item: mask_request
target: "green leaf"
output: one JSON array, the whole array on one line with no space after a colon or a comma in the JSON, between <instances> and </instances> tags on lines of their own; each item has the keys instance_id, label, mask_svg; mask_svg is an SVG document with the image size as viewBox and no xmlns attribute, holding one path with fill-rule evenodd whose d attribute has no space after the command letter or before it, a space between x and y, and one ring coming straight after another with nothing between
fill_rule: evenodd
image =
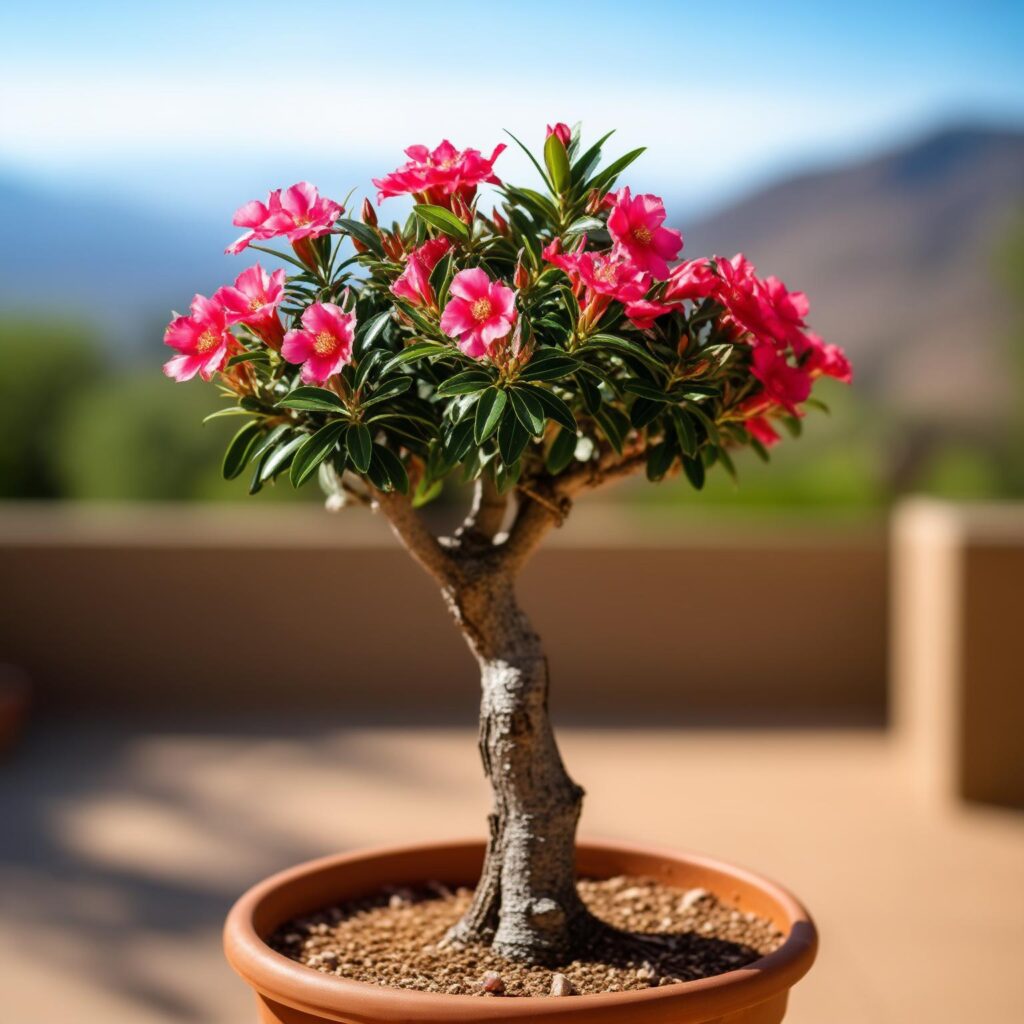
<instances>
[{"instance_id":1,"label":"green leaf","mask_svg":"<svg viewBox=\"0 0 1024 1024\"><path fill-rule=\"evenodd\" d=\"M334 449L347 425L342 421L335 421L328 424L306 439L296 452L290 467L290 477L293 487L298 488L315 472L319 465Z\"/></svg>"},{"instance_id":2,"label":"green leaf","mask_svg":"<svg viewBox=\"0 0 1024 1024\"><path fill-rule=\"evenodd\" d=\"M308 385L302 385L295 388L276 404L281 407L304 411L337 412L347 411L343 402L337 394L326 389Z\"/></svg>"},{"instance_id":3,"label":"green leaf","mask_svg":"<svg viewBox=\"0 0 1024 1024\"><path fill-rule=\"evenodd\" d=\"M698 420L704 426L707 437L716 445L720 444L721 440L718 429L714 421L695 403L689 402L686 405L686 411Z\"/></svg>"},{"instance_id":4,"label":"green leaf","mask_svg":"<svg viewBox=\"0 0 1024 1024\"><path fill-rule=\"evenodd\" d=\"M572 170L572 181L575 186L584 180L600 157L603 144L614 134L614 129L605 134L584 153L575 163Z\"/></svg>"},{"instance_id":5,"label":"green leaf","mask_svg":"<svg viewBox=\"0 0 1024 1024\"><path fill-rule=\"evenodd\" d=\"M243 352L231 357L226 364L228 367L247 362L269 363L269 354L265 351L256 350Z\"/></svg>"},{"instance_id":6,"label":"green leaf","mask_svg":"<svg viewBox=\"0 0 1024 1024\"><path fill-rule=\"evenodd\" d=\"M522 381L553 381L561 379L576 371L579 366L578 360L556 348L539 348L529 362L520 372L519 376Z\"/></svg>"},{"instance_id":7,"label":"green leaf","mask_svg":"<svg viewBox=\"0 0 1024 1024\"><path fill-rule=\"evenodd\" d=\"M204 424L213 420L225 417L241 415L253 415L254 411L234 405L227 408L218 410L204 417L202 423Z\"/></svg>"},{"instance_id":8,"label":"green leaf","mask_svg":"<svg viewBox=\"0 0 1024 1024\"><path fill-rule=\"evenodd\" d=\"M424 341L412 345L391 358L382 369L386 373L399 366L425 358L445 354L452 354L453 351L451 347L433 341Z\"/></svg>"},{"instance_id":9,"label":"green leaf","mask_svg":"<svg viewBox=\"0 0 1024 1024\"><path fill-rule=\"evenodd\" d=\"M474 438L477 445L483 444L496 430L505 410L508 398L506 391L492 386L482 393L476 407L474 429Z\"/></svg>"},{"instance_id":10,"label":"green leaf","mask_svg":"<svg viewBox=\"0 0 1024 1024\"><path fill-rule=\"evenodd\" d=\"M353 385L356 390L361 390L365 384L370 372L374 369L377 364L381 362L385 355L385 351L381 349L374 349L367 352L359 358L355 371L353 379Z\"/></svg>"},{"instance_id":11,"label":"green leaf","mask_svg":"<svg viewBox=\"0 0 1024 1024\"><path fill-rule=\"evenodd\" d=\"M237 432L229 443L225 453L222 465L222 475L225 480L235 479L243 470L249 461L262 434L262 429L260 423L248 423Z\"/></svg>"},{"instance_id":12,"label":"green leaf","mask_svg":"<svg viewBox=\"0 0 1024 1024\"><path fill-rule=\"evenodd\" d=\"M259 458L279 441L285 434L291 430L291 424L280 424L267 433L257 446L256 446L251 454L250 458Z\"/></svg>"},{"instance_id":13,"label":"green leaf","mask_svg":"<svg viewBox=\"0 0 1024 1024\"><path fill-rule=\"evenodd\" d=\"M502 459L506 465L512 465L519 459L530 440L530 431L522 425L517 416L504 416L498 430L498 444Z\"/></svg>"},{"instance_id":14,"label":"green leaf","mask_svg":"<svg viewBox=\"0 0 1024 1024\"><path fill-rule=\"evenodd\" d=\"M550 176L550 180L555 194L562 194L569 186L571 174L567 151L564 145L557 135L552 134L547 137L544 147L544 159Z\"/></svg>"},{"instance_id":15,"label":"green leaf","mask_svg":"<svg viewBox=\"0 0 1024 1024\"><path fill-rule=\"evenodd\" d=\"M619 410L612 406L602 406L595 411L594 416L606 437L618 454L622 454L625 440L631 425L628 417Z\"/></svg>"},{"instance_id":16,"label":"green leaf","mask_svg":"<svg viewBox=\"0 0 1024 1024\"><path fill-rule=\"evenodd\" d=\"M430 481L424 476L420 480L415 489L411 505L415 508L419 508L431 502L441 494L443 487L443 482L441 479Z\"/></svg>"},{"instance_id":17,"label":"green leaf","mask_svg":"<svg viewBox=\"0 0 1024 1024\"><path fill-rule=\"evenodd\" d=\"M544 408L533 392L525 389L513 387L508 391L513 411L520 422L532 435L539 436L543 433L546 417Z\"/></svg>"},{"instance_id":18,"label":"green leaf","mask_svg":"<svg viewBox=\"0 0 1024 1024\"><path fill-rule=\"evenodd\" d=\"M595 334L586 340L585 347L599 348L613 351L619 354L632 356L663 373L665 368L662 362L637 343L617 336L605 334Z\"/></svg>"},{"instance_id":19,"label":"green leaf","mask_svg":"<svg viewBox=\"0 0 1024 1024\"><path fill-rule=\"evenodd\" d=\"M380 237L375 229L358 221L352 219L342 218L337 222L340 228L375 254L382 259L385 255Z\"/></svg>"},{"instance_id":20,"label":"green leaf","mask_svg":"<svg viewBox=\"0 0 1024 1024\"><path fill-rule=\"evenodd\" d=\"M684 457L682 461L683 470L689 481L695 489L700 490L703 488L705 480L705 468L703 462L699 459Z\"/></svg>"},{"instance_id":21,"label":"green leaf","mask_svg":"<svg viewBox=\"0 0 1024 1024\"><path fill-rule=\"evenodd\" d=\"M375 443L372 447L372 455L370 469L371 479L380 490L395 490L403 494L407 493L409 489L409 479L404 466L398 456L388 448ZM384 482L383 487L374 480L375 473L378 479L383 478Z\"/></svg>"},{"instance_id":22,"label":"green leaf","mask_svg":"<svg viewBox=\"0 0 1024 1024\"><path fill-rule=\"evenodd\" d=\"M530 392L542 405L548 418L574 432L577 430L576 420L570 407L565 401L551 391L541 387L530 387Z\"/></svg>"},{"instance_id":23,"label":"green leaf","mask_svg":"<svg viewBox=\"0 0 1024 1024\"><path fill-rule=\"evenodd\" d=\"M589 192L592 188L602 192L608 191L614 183L619 174L634 162L645 151L646 147L640 147L628 153L616 160L597 174L586 184L584 191Z\"/></svg>"},{"instance_id":24,"label":"green leaf","mask_svg":"<svg viewBox=\"0 0 1024 1024\"><path fill-rule=\"evenodd\" d=\"M259 468L259 480L260 486L274 476L287 465L290 459L307 438L306 434L299 434L288 442L275 449L262 463Z\"/></svg>"},{"instance_id":25,"label":"green leaf","mask_svg":"<svg viewBox=\"0 0 1024 1024\"><path fill-rule=\"evenodd\" d=\"M684 454L691 457L696 455L698 448L698 441L693 423L689 416L676 406L671 408L671 417L679 445Z\"/></svg>"},{"instance_id":26,"label":"green leaf","mask_svg":"<svg viewBox=\"0 0 1024 1024\"><path fill-rule=\"evenodd\" d=\"M474 422L472 417L467 417L453 428L444 441L442 449L445 460L450 466L462 461L473 445L474 441Z\"/></svg>"},{"instance_id":27,"label":"green leaf","mask_svg":"<svg viewBox=\"0 0 1024 1024\"><path fill-rule=\"evenodd\" d=\"M544 170L532 153L519 138L506 129L505 131L517 144L527 156L538 172L547 187L551 187L551 183Z\"/></svg>"},{"instance_id":28,"label":"green leaf","mask_svg":"<svg viewBox=\"0 0 1024 1024\"><path fill-rule=\"evenodd\" d=\"M404 393L410 389L414 382L412 376L403 375L383 383L371 397L361 402L361 407L365 409Z\"/></svg>"},{"instance_id":29,"label":"green leaf","mask_svg":"<svg viewBox=\"0 0 1024 1024\"><path fill-rule=\"evenodd\" d=\"M664 410L664 404L642 397L637 397L630 407L629 415L631 424L635 429L640 430L658 418Z\"/></svg>"},{"instance_id":30,"label":"green leaf","mask_svg":"<svg viewBox=\"0 0 1024 1024\"><path fill-rule=\"evenodd\" d=\"M439 230L446 235L462 242L468 241L470 237L469 227L446 208L428 204L416 204L413 209L416 215L425 223Z\"/></svg>"},{"instance_id":31,"label":"green leaf","mask_svg":"<svg viewBox=\"0 0 1024 1024\"><path fill-rule=\"evenodd\" d=\"M606 226L604 222L598 218L591 216L584 216L571 223L562 234L563 240L586 233L604 230Z\"/></svg>"},{"instance_id":32,"label":"green leaf","mask_svg":"<svg viewBox=\"0 0 1024 1024\"><path fill-rule=\"evenodd\" d=\"M391 318L391 309L382 312L369 319L361 329L356 331L355 346L356 352L365 352L371 348L373 344L385 329Z\"/></svg>"},{"instance_id":33,"label":"green leaf","mask_svg":"<svg viewBox=\"0 0 1024 1024\"><path fill-rule=\"evenodd\" d=\"M678 453L675 446L666 442L662 442L650 448L647 454L646 471L647 479L653 482L663 479L671 467Z\"/></svg>"},{"instance_id":34,"label":"green leaf","mask_svg":"<svg viewBox=\"0 0 1024 1024\"><path fill-rule=\"evenodd\" d=\"M482 370L475 369L461 372L443 382L436 390L436 394L440 397L446 397L473 393L484 390L493 383L491 376Z\"/></svg>"},{"instance_id":35,"label":"green leaf","mask_svg":"<svg viewBox=\"0 0 1024 1024\"><path fill-rule=\"evenodd\" d=\"M555 438L546 456L545 463L548 472L554 475L560 474L572 461L578 439L576 431L563 428Z\"/></svg>"},{"instance_id":36,"label":"green leaf","mask_svg":"<svg viewBox=\"0 0 1024 1024\"><path fill-rule=\"evenodd\" d=\"M372 437L369 429L364 423L351 423L346 432L345 439L348 455L358 473L365 474L368 470L372 454Z\"/></svg>"},{"instance_id":37,"label":"green leaf","mask_svg":"<svg viewBox=\"0 0 1024 1024\"><path fill-rule=\"evenodd\" d=\"M669 402L669 396L656 387L644 381L637 379L628 379L622 383L622 389L628 393L636 395L654 402L665 403Z\"/></svg>"}]
</instances>

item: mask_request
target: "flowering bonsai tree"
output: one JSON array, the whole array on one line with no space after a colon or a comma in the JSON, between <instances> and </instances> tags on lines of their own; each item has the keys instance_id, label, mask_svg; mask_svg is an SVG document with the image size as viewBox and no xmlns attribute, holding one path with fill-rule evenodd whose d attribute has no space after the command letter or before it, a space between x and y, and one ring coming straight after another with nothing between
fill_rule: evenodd
<instances>
[{"instance_id":1,"label":"flowering bonsai tree","mask_svg":"<svg viewBox=\"0 0 1024 1024\"><path fill-rule=\"evenodd\" d=\"M584 150L576 131L560 123L548 130L541 161L531 156L543 189L503 183L493 169L504 145L487 157L473 149L409 147L407 163L375 182L379 200L410 194L416 203L404 224L382 225L368 200L357 220L305 182L239 208L233 222L246 231L227 251L260 250L290 265L270 273L258 264L169 324L164 341L178 352L164 368L175 380L213 380L229 406L213 414L246 418L225 452L224 476L233 479L251 466L251 493L287 474L296 488L317 474L332 504L363 503L380 511L412 555L435 580L481 668L480 751L494 794L486 859L473 904L450 938L490 943L503 955L540 963L579 950L597 926L574 887L574 841L583 793L564 768L548 716L548 668L540 639L515 599L515 577L548 531L563 524L578 496L636 472L655 482L680 473L698 490L714 466L733 474L733 451L746 445L765 458L781 423L796 431L817 377L850 378L844 354L806 329L807 299L773 277L761 278L743 255L676 261L684 245L658 197L615 186L640 149L600 167L604 137ZM419 512L451 477L474 484L471 508L453 537L436 537ZM495 208L481 210L482 183L494 186ZM265 249L260 242L287 239L293 253Z\"/></svg>"}]
</instances>

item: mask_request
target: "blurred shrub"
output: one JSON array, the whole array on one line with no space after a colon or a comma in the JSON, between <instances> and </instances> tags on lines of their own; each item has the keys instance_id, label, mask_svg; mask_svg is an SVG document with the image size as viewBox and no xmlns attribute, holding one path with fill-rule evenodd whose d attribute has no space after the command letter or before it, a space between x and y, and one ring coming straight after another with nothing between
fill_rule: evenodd
<instances>
[{"instance_id":1,"label":"blurred shrub","mask_svg":"<svg viewBox=\"0 0 1024 1024\"><path fill-rule=\"evenodd\" d=\"M67 409L75 397L88 391L107 373L97 337L82 325L62 322L44 322L8 316L0 320L0 355L4 363L0 375L0 497L41 499L64 496L57 468L58 454L65 432L64 420Z\"/></svg>"}]
</instances>

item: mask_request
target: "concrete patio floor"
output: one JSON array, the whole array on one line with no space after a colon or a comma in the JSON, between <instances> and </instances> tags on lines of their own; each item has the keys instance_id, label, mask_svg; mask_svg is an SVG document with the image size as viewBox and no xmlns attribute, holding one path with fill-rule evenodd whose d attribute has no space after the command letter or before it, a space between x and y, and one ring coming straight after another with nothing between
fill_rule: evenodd
<instances>
[{"instance_id":1,"label":"concrete patio floor","mask_svg":"<svg viewBox=\"0 0 1024 1024\"><path fill-rule=\"evenodd\" d=\"M487 803L471 729L280 725L170 728L128 721L117 723L38 723L14 757L0 766L0 947L4 1024L50 1021L71 1024L239 1024L255 1019L246 989L225 966L219 948L219 923L235 895L259 877L294 862L344 848L481 833ZM584 833L700 850L756 868L794 887L816 915L823 937L819 962L791 999L791 1024L1020 1023L1024 1010L1024 816L981 808L939 811L918 805L902 750L882 731L564 729L562 745L573 774L588 787Z\"/></svg>"}]
</instances>

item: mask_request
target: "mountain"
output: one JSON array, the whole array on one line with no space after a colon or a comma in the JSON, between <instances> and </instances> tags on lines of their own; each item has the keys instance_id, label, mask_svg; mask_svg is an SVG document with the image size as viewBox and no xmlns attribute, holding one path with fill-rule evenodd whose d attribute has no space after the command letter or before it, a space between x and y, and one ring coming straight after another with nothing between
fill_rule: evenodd
<instances>
[{"instance_id":1,"label":"mountain","mask_svg":"<svg viewBox=\"0 0 1024 1024\"><path fill-rule=\"evenodd\" d=\"M5 245L0 253L0 310L30 313L42 307L48 314L77 317L94 325L119 346L139 349L157 339L172 308L185 309L195 291L214 287L225 280L232 267L221 251L232 236L233 227L153 215L128 203L38 187L12 175L0 175L0 221L4 226Z\"/></svg>"},{"instance_id":2,"label":"mountain","mask_svg":"<svg viewBox=\"0 0 1024 1024\"><path fill-rule=\"evenodd\" d=\"M852 357L859 384L891 406L911 414L947 413L973 417L1013 401L1004 347L1009 326L1006 296L998 275L998 250L1015 222L1024 226L1024 132L963 127L946 130L860 163L806 174L779 182L690 225L684 231L689 255L746 253L765 273L772 273L811 297L811 324L821 335L844 346Z\"/></svg>"}]
</instances>

